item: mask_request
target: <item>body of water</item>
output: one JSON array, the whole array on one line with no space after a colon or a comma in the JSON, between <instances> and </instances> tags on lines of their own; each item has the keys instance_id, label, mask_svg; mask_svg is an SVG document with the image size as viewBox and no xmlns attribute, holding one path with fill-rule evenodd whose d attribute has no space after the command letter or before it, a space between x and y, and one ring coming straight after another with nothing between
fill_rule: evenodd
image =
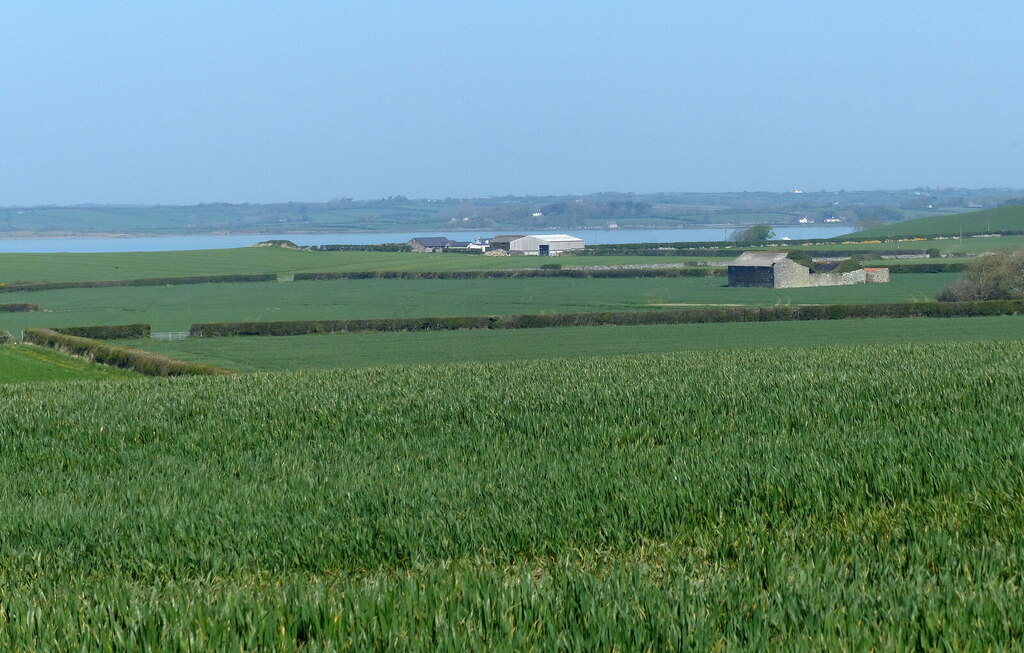
<instances>
[{"instance_id":1,"label":"body of water","mask_svg":"<svg viewBox=\"0 0 1024 653\"><path fill-rule=\"evenodd\" d=\"M262 241L279 239L288 240L302 246L336 244L364 245L386 243L404 243L417 236L446 236L455 240L471 241L481 237L488 238L497 234L493 231L482 232L428 232L283 234L252 234L121 237L87 237L0 239L0 253L47 253L68 252L83 253L165 251L215 249L224 249L250 246ZM565 233L584 239L587 244L698 242L725 241L734 229L728 228L695 228L691 229L642 229L569 230ZM830 238L853 232L853 227L801 227L775 227L777 238L804 239Z\"/></svg>"}]
</instances>

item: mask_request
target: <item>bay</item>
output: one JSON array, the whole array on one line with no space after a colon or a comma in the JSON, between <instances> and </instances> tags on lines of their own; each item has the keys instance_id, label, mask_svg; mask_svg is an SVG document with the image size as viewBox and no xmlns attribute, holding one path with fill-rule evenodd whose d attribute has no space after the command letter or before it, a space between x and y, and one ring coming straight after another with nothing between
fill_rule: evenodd
<instances>
[{"instance_id":1,"label":"bay","mask_svg":"<svg viewBox=\"0 0 1024 653\"><path fill-rule=\"evenodd\" d=\"M432 236L446 236L454 240L471 241L476 239L493 237L497 233L477 231L468 232L455 231L447 233L429 232L270 234L252 234L98 237L85 236L73 237L0 239L0 253L59 253L142 252L238 248L249 246L268 240L289 240L300 246L339 244L364 245L387 243L404 243L415 237ZM564 233L581 238L588 244L710 242L727 240L733 228L686 228L682 229L629 229L569 230ZM845 226L775 227L777 239L824 239L851 233L855 229Z\"/></svg>"}]
</instances>

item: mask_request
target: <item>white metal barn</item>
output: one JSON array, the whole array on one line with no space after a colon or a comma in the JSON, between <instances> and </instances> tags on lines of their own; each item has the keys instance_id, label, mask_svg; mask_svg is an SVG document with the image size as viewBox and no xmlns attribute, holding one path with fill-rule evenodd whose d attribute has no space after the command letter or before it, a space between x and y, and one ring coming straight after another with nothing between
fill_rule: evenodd
<instances>
[{"instance_id":1,"label":"white metal barn","mask_svg":"<svg viewBox=\"0 0 1024 653\"><path fill-rule=\"evenodd\" d=\"M585 242L581 239L562 234L553 235L527 235L511 241L508 246L511 254L527 255L554 256L569 251L584 250Z\"/></svg>"}]
</instances>

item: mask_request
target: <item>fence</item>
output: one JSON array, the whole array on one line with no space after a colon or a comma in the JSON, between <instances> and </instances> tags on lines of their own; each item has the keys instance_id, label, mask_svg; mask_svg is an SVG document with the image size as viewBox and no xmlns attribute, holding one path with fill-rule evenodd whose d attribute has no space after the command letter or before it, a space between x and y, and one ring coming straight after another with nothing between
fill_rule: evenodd
<instances>
[{"instance_id":1,"label":"fence","mask_svg":"<svg viewBox=\"0 0 1024 653\"><path fill-rule=\"evenodd\" d=\"M184 340L189 338L190 334L187 330L183 332L154 332L150 334L151 339L164 340Z\"/></svg>"}]
</instances>

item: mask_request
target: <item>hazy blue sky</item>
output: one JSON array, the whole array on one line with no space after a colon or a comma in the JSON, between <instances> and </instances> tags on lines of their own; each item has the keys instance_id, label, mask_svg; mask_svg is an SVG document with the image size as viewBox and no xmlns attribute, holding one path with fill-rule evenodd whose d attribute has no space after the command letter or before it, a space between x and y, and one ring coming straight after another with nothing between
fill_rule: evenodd
<instances>
[{"instance_id":1,"label":"hazy blue sky","mask_svg":"<svg viewBox=\"0 0 1024 653\"><path fill-rule=\"evenodd\" d=\"M1024 6L1020 0L932 1L713 0L604 2L600 0L244 2L52 2L4 0L0 9L0 205L91 202L132 203L259 202L399 195L430 197L674 190L689 191L899 188L921 186L1024 186Z\"/></svg>"}]
</instances>

